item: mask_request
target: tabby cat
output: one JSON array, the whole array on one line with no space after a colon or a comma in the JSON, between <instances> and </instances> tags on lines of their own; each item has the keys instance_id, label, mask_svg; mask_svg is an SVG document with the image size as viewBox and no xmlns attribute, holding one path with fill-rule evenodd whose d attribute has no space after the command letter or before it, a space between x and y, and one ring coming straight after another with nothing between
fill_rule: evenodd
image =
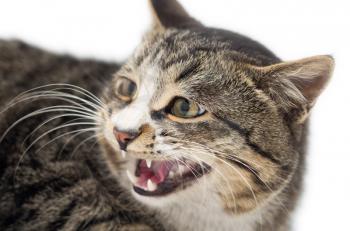
<instances>
[{"instance_id":1,"label":"tabby cat","mask_svg":"<svg viewBox=\"0 0 350 231\"><path fill-rule=\"evenodd\" d=\"M69 56L52 54L16 41L0 41L0 136L0 230L234 230L254 231L275 230L289 230L291 213L296 205L301 189L303 175L308 116L311 108L330 78L334 64L331 56L318 56L284 63L264 46L244 36L224 30L206 27L192 17L174 0L150 0L155 22L133 54L124 64L118 64L89 60L78 60Z\"/></svg>"}]
</instances>

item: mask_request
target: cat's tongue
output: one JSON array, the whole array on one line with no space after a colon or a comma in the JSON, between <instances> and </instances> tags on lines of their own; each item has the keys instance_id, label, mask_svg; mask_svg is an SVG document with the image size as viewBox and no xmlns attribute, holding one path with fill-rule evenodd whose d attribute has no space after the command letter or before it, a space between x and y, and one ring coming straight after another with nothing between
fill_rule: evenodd
<instances>
[{"instance_id":1,"label":"cat's tongue","mask_svg":"<svg viewBox=\"0 0 350 231\"><path fill-rule=\"evenodd\" d=\"M174 164L172 162L168 161L152 161L150 167L147 166L147 164L146 160L141 160L138 165L137 176L138 174L138 179L136 183L139 187L143 188L147 188L147 183L149 179L154 183L158 185L164 181L168 175Z\"/></svg>"}]
</instances>

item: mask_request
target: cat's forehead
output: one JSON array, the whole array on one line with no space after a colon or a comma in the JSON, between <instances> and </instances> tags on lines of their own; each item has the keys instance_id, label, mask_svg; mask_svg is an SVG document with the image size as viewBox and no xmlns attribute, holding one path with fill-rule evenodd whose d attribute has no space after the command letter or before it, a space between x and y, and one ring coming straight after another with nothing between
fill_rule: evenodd
<instances>
[{"instance_id":1,"label":"cat's forehead","mask_svg":"<svg viewBox=\"0 0 350 231\"><path fill-rule=\"evenodd\" d=\"M182 29L169 29L161 33L149 33L144 36L143 40L132 57L134 59L136 66L142 64L145 59L149 58L154 61L158 58L157 63L165 67L169 66L179 61L184 61L195 58L206 59L219 59L223 62L237 61L259 66L269 65L277 62L278 58L273 55L270 51L260 44L241 35L224 30L214 28L200 27L202 28Z\"/></svg>"},{"instance_id":2,"label":"cat's forehead","mask_svg":"<svg viewBox=\"0 0 350 231\"><path fill-rule=\"evenodd\" d=\"M173 96L182 96L188 98L201 100L212 100L224 92L228 95L234 94L240 88L245 88L251 84L247 75L247 70L251 64L255 65L255 61L250 59L230 48L228 41L219 37L211 38L204 34L187 30L180 31L176 30L171 30L161 35L153 35L148 37L144 41L136 50L134 54L122 68L119 72L119 75L128 77L138 84L139 89L143 89L147 94L151 94L152 98L151 102L157 102L160 106L167 103Z\"/></svg>"},{"instance_id":3,"label":"cat's forehead","mask_svg":"<svg viewBox=\"0 0 350 231\"><path fill-rule=\"evenodd\" d=\"M180 78L192 74L195 70L199 68L204 72L213 72L218 71L224 66L235 66L236 61L243 61L248 60L236 51L228 49L229 45L222 41L210 40L203 35L186 30L169 30L168 32L161 35L146 36L143 43L140 44L123 69L130 73L132 73L141 79L150 74L162 83L176 82Z\"/></svg>"}]
</instances>

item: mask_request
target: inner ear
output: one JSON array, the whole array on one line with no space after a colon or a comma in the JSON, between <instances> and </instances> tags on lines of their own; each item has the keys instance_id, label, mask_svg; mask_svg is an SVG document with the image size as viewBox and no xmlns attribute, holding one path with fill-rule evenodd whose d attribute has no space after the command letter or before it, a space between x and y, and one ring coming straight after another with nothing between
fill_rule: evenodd
<instances>
[{"instance_id":1,"label":"inner ear","mask_svg":"<svg viewBox=\"0 0 350 231\"><path fill-rule=\"evenodd\" d=\"M297 109L306 110L306 113L312 107L330 79L334 65L333 57L325 55L326 56L316 56L295 61L289 62L285 62L265 67L258 67L260 75L257 79L257 86L265 92L275 101L277 106L283 111L288 113L293 110Z\"/></svg>"},{"instance_id":2,"label":"inner ear","mask_svg":"<svg viewBox=\"0 0 350 231\"><path fill-rule=\"evenodd\" d=\"M149 0L150 5L152 10L154 24L156 28L160 29L175 28L183 28L199 26L202 25L198 21L191 17L181 5L175 0Z\"/></svg>"}]
</instances>

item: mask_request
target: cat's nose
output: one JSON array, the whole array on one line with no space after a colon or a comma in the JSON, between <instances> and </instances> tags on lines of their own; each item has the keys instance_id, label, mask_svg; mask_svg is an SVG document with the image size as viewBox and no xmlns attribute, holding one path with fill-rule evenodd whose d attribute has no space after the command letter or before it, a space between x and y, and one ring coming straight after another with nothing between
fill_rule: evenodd
<instances>
[{"instance_id":1,"label":"cat's nose","mask_svg":"<svg viewBox=\"0 0 350 231\"><path fill-rule=\"evenodd\" d=\"M120 149L126 151L127 145L130 143L139 136L140 133L139 132L127 131L123 131L119 130L115 127L114 126L113 132L116 139L120 147Z\"/></svg>"}]
</instances>

